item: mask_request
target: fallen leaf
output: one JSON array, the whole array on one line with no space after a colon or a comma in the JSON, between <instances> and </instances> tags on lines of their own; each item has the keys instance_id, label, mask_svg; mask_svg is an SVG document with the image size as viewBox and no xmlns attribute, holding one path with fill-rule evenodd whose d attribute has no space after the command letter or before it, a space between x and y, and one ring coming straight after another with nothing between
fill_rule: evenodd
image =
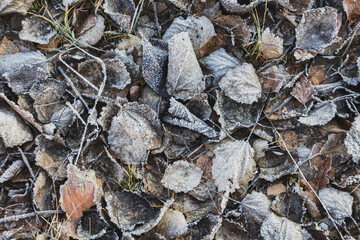
<instances>
[{"instance_id":1,"label":"fallen leaf","mask_svg":"<svg viewBox=\"0 0 360 240\"><path fill-rule=\"evenodd\" d=\"M87 210L98 202L102 192L101 184L101 180L95 177L95 172L91 170L84 172L79 170L76 166L69 164L68 169L68 179L65 184L61 186L60 191L61 195L60 199L60 203L62 208L66 212L69 219L73 220L81 218L83 215L83 211Z\"/></svg>"},{"instance_id":2,"label":"fallen leaf","mask_svg":"<svg viewBox=\"0 0 360 240\"><path fill-rule=\"evenodd\" d=\"M299 120L300 123L310 126L321 126L326 124L334 118L337 110L336 107L335 103L331 101L326 101L318 103L314 106L313 112L312 110L309 115L305 117L300 117Z\"/></svg>"},{"instance_id":3,"label":"fallen leaf","mask_svg":"<svg viewBox=\"0 0 360 240\"><path fill-rule=\"evenodd\" d=\"M302 233L300 224L291 221L284 217L280 217L273 213L271 213L263 222L260 231L261 231L261 235L264 239L265 240L284 239L301 240L303 239L303 235Z\"/></svg>"},{"instance_id":4,"label":"fallen leaf","mask_svg":"<svg viewBox=\"0 0 360 240\"><path fill-rule=\"evenodd\" d=\"M0 177L0 183L3 183L10 180L14 177L18 175L25 166L23 160L16 160L4 171L2 173Z\"/></svg>"},{"instance_id":5,"label":"fallen leaf","mask_svg":"<svg viewBox=\"0 0 360 240\"><path fill-rule=\"evenodd\" d=\"M317 191L319 191L325 188L326 188L329 183L329 177L328 175L331 168L332 158L329 156L324 159L320 156L316 156L315 158L318 158L322 160L321 163L321 167L319 167L317 172L314 178L309 182L314 190Z\"/></svg>"},{"instance_id":6,"label":"fallen leaf","mask_svg":"<svg viewBox=\"0 0 360 240\"><path fill-rule=\"evenodd\" d=\"M49 43L51 38L56 35L56 30L54 29L52 24L48 21L40 17L36 16L31 16L22 21L22 28L19 34L20 39L40 44L47 44Z\"/></svg>"},{"instance_id":7,"label":"fallen leaf","mask_svg":"<svg viewBox=\"0 0 360 240\"><path fill-rule=\"evenodd\" d=\"M352 215L353 202L353 198L349 193L335 189L336 188L329 187L331 188L326 188L319 191L319 197L322 202L333 217L338 220L344 220L344 218L349 217Z\"/></svg>"},{"instance_id":8,"label":"fallen leaf","mask_svg":"<svg viewBox=\"0 0 360 240\"><path fill-rule=\"evenodd\" d=\"M273 59L281 57L283 53L283 38L280 37L270 31L270 28L267 28L263 31L261 43L259 50L262 56L266 59Z\"/></svg>"},{"instance_id":9,"label":"fallen leaf","mask_svg":"<svg viewBox=\"0 0 360 240\"><path fill-rule=\"evenodd\" d=\"M279 137L278 140L277 138L279 146L284 150L288 149L289 150L296 150L298 147L298 143L299 141L296 132L291 130L280 131L280 135L282 139L282 141ZM285 146L284 144L285 142Z\"/></svg>"},{"instance_id":10,"label":"fallen leaf","mask_svg":"<svg viewBox=\"0 0 360 240\"><path fill-rule=\"evenodd\" d=\"M6 55L9 54L13 54L19 52L19 50L17 46L5 36L4 36L0 44L0 56Z\"/></svg>"},{"instance_id":11,"label":"fallen leaf","mask_svg":"<svg viewBox=\"0 0 360 240\"><path fill-rule=\"evenodd\" d=\"M303 75L301 75L299 80L295 83L295 85L292 90L291 95L295 97L298 101L304 105L312 99L315 92L312 86L310 81Z\"/></svg>"},{"instance_id":12,"label":"fallen leaf","mask_svg":"<svg viewBox=\"0 0 360 240\"><path fill-rule=\"evenodd\" d=\"M234 68L239 65L240 65L241 62L236 58L225 51L226 50L222 48L220 49L215 51L208 56L205 61L207 67L211 70L214 77L218 80L226 74L230 69Z\"/></svg>"},{"instance_id":13,"label":"fallen leaf","mask_svg":"<svg viewBox=\"0 0 360 240\"><path fill-rule=\"evenodd\" d=\"M358 0L344 0L343 3L343 7L347 15L348 20L351 22L353 22L357 20L360 15L360 1Z\"/></svg>"},{"instance_id":14,"label":"fallen leaf","mask_svg":"<svg viewBox=\"0 0 360 240\"><path fill-rule=\"evenodd\" d=\"M240 205L240 211L245 217L247 221L251 220L252 221L259 224L263 222L268 215L271 214L271 207L270 209L271 202L267 197L265 194L258 192L252 192L251 194L247 194L246 196L242 201Z\"/></svg>"},{"instance_id":15,"label":"fallen leaf","mask_svg":"<svg viewBox=\"0 0 360 240\"><path fill-rule=\"evenodd\" d=\"M175 210L169 209L165 214L161 220L156 228L156 232L157 232L168 238L173 239L174 239L182 235L187 232L188 228L188 225L184 216L181 212Z\"/></svg>"},{"instance_id":16,"label":"fallen leaf","mask_svg":"<svg viewBox=\"0 0 360 240\"><path fill-rule=\"evenodd\" d=\"M353 159L353 161L357 163L359 161L360 157L360 116L359 116L354 119L352 126L349 131L348 131L344 142L346 147L347 151L348 154L352 155Z\"/></svg>"}]
</instances>

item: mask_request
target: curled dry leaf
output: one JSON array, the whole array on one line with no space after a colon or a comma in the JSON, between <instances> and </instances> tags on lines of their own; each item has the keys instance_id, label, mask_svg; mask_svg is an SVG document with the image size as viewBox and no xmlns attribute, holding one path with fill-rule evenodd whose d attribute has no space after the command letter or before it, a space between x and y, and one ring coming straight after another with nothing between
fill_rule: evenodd
<instances>
[{"instance_id":1,"label":"curled dry leaf","mask_svg":"<svg viewBox=\"0 0 360 240\"><path fill-rule=\"evenodd\" d=\"M221 144L214 149L215 156L213 159L212 172L215 183L219 191L233 192L241 186L239 185L245 184L253 178L253 174L256 168L256 164L253 159L254 151L251 147L249 143L245 141L234 141L230 142L226 142Z\"/></svg>"},{"instance_id":2,"label":"curled dry leaf","mask_svg":"<svg viewBox=\"0 0 360 240\"><path fill-rule=\"evenodd\" d=\"M350 129L347 133L346 137L344 142L346 147L347 151L348 154L352 155L353 159L353 161L357 163L359 161L360 157L360 116L357 116L354 121L351 128Z\"/></svg>"},{"instance_id":3,"label":"curled dry leaf","mask_svg":"<svg viewBox=\"0 0 360 240\"><path fill-rule=\"evenodd\" d=\"M255 102L260 98L261 94L261 85L258 77L252 64L244 63L232 69L230 69L220 81L219 84L220 88L224 91L225 95L229 97L233 100L240 103L249 104Z\"/></svg>"},{"instance_id":4,"label":"curled dry leaf","mask_svg":"<svg viewBox=\"0 0 360 240\"><path fill-rule=\"evenodd\" d=\"M94 170L84 171L79 170L76 166L69 164L68 169L68 179L65 184L61 186L60 191L61 196L60 199L60 203L63 210L66 211L68 217L72 220L78 219L83 216L83 211L87 210L98 202L102 192L101 180L96 178Z\"/></svg>"},{"instance_id":5,"label":"curled dry leaf","mask_svg":"<svg viewBox=\"0 0 360 240\"><path fill-rule=\"evenodd\" d=\"M176 193L183 192L188 192L195 188L200 183L203 172L202 170L194 165L183 160L179 160L173 164L168 166L162 179L161 182L164 186L170 189L175 191Z\"/></svg>"},{"instance_id":6,"label":"curled dry leaf","mask_svg":"<svg viewBox=\"0 0 360 240\"><path fill-rule=\"evenodd\" d=\"M10 180L14 177L18 175L25 166L24 162L21 160L16 160L1 174L0 179L0 183L3 183Z\"/></svg>"},{"instance_id":7,"label":"curled dry leaf","mask_svg":"<svg viewBox=\"0 0 360 240\"><path fill-rule=\"evenodd\" d=\"M215 138L220 134L210 127L203 121L190 112L183 104L177 101L173 98L171 98L170 101L170 106L168 110L171 116L166 116L163 118L163 122L164 121L173 125L174 125L187 128L198 132L210 138Z\"/></svg>"},{"instance_id":8,"label":"curled dry leaf","mask_svg":"<svg viewBox=\"0 0 360 240\"><path fill-rule=\"evenodd\" d=\"M167 82L166 84L168 93L178 99L187 100L201 92L205 89L205 83L203 79L203 75L200 67L195 55L191 41L187 32L182 32L171 37L169 41L169 58L168 71Z\"/></svg>"},{"instance_id":9,"label":"curled dry leaf","mask_svg":"<svg viewBox=\"0 0 360 240\"><path fill-rule=\"evenodd\" d=\"M45 171L41 171L35 181L33 191L34 196L33 200L37 208L41 211L51 210L55 208L55 205L53 201L52 196L54 194L53 189L53 184L51 180Z\"/></svg>"},{"instance_id":10,"label":"curled dry leaf","mask_svg":"<svg viewBox=\"0 0 360 240\"><path fill-rule=\"evenodd\" d=\"M330 7L322 7L324 8L319 8L307 10L303 15L301 20L296 30L296 49L294 55L296 59L302 61L313 58L317 54L323 52L325 48L329 46L335 42L337 35L338 30L337 25L337 9Z\"/></svg>"}]
</instances>

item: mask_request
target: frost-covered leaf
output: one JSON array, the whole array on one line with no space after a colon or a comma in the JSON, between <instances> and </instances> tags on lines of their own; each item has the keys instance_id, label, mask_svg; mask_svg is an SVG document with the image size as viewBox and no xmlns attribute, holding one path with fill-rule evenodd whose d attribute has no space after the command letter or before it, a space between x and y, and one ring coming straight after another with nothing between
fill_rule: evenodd
<instances>
[{"instance_id":1,"label":"frost-covered leaf","mask_svg":"<svg viewBox=\"0 0 360 240\"><path fill-rule=\"evenodd\" d=\"M37 208L41 211L51 210L55 207L56 207L52 197L54 192L52 188L53 186L51 179L47 174L45 171L41 171L39 175L38 175L34 184L33 192L34 196L33 200Z\"/></svg>"},{"instance_id":2,"label":"frost-covered leaf","mask_svg":"<svg viewBox=\"0 0 360 240\"><path fill-rule=\"evenodd\" d=\"M76 111L80 114L81 114L84 108L83 103L79 100L70 106L65 106L53 114L50 120L65 137L68 133L71 126L77 118L76 114L75 110Z\"/></svg>"},{"instance_id":3,"label":"frost-covered leaf","mask_svg":"<svg viewBox=\"0 0 360 240\"><path fill-rule=\"evenodd\" d=\"M165 86L165 77L164 68L167 61L168 55L167 51L159 46L159 47L152 45L144 36L142 39L143 52L142 67L142 72L144 79L149 86L160 95L167 97L167 94Z\"/></svg>"},{"instance_id":4,"label":"frost-covered leaf","mask_svg":"<svg viewBox=\"0 0 360 240\"><path fill-rule=\"evenodd\" d=\"M350 85L354 86L358 85L358 84L360 80L360 58L358 57L354 54L349 54L351 55L348 55L344 62L341 65L340 70L339 68L339 73L345 82L349 84Z\"/></svg>"},{"instance_id":5,"label":"frost-covered leaf","mask_svg":"<svg viewBox=\"0 0 360 240\"><path fill-rule=\"evenodd\" d=\"M18 117L16 113L8 106L4 102L0 101L0 136L6 148L7 147L12 147L20 145L33 139L33 135L31 130L27 124Z\"/></svg>"},{"instance_id":6,"label":"frost-covered leaf","mask_svg":"<svg viewBox=\"0 0 360 240\"><path fill-rule=\"evenodd\" d=\"M179 160L172 164L167 167L164 175L161 181L164 186L170 189L175 191L176 193L183 192L188 192L195 188L200 182L203 171L199 168L194 165L183 160Z\"/></svg>"},{"instance_id":7,"label":"frost-covered leaf","mask_svg":"<svg viewBox=\"0 0 360 240\"><path fill-rule=\"evenodd\" d=\"M43 135L39 135L36 139L36 143L37 147L35 149L35 155L36 165L37 165L45 169L49 174L51 176L56 180L63 179L66 177L66 165L68 160L70 156L71 150L66 147L64 141L60 137L54 136Z\"/></svg>"},{"instance_id":8,"label":"frost-covered leaf","mask_svg":"<svg viewBox=\"0 0 360 240\"><path fill-rule=\"evenodd\" d=\"M271 213L270 205L271 203L270 201L265 194L258 192L252 192L251 194L247 194L246 196L241 203L240 208L242 213L243 213L247 220L251 220L259 224L263 222L266 217Z\"/></svg>"},{"instance_id":9,"label":"frost-covered leaf","mask_svg":"<svg viewBox=\"0 0 360 240\"><path fill-rule=\"evenodd\" d=\"M265 1L263 0L257 0L253 1L249 4L245 5L244 3L243 5L239 4L237 0L220 0L221 3L224 8L228 11L232 13L243 13L249 11L253 8L257 6L260 3Z\"/></svg>"},{"instance_id":10,"label":"frost-covered leaf","mask_svg":"<svg viewBox=\"0 0 360 240\"><path fill-rule=\"evenodd\" d=\"M275 214L272 213L266 218L262 224L260 231L261 231L261 235L264 239L265 240L281 240L286 239L297 240L301 240L303 239L303 235L302 233L300 224L291 221L284 217L279 217Z\"/></svg>"},{"instance_id":11,"label":"frost-covered leaf","mask_svg":"<svg viewBox=\"0 0 360 240\"><path fill-rule=\"evenodd\" d=\"M103 5L105 13L107 14L117 23L121 30L128 32L130 30L131 20L131 15L135 14L136 8L136 7L133 1L134 0L105 0L104 4Z\"/></svg>"},{"instance_id":12,"label":"frost-covered leaf","mask_svg":"<svg viewBox=\"0 0 360 240\"><path fill-rule=\"evenodd\" d=\"M326 101L315 104L314 109L313 109L308 116L299 118L299 122L306 125L313 126L321 126L326 124L334 118L337 110L336 107L335 103L331 101Z\"/></svg>"},{"instance_id":13,"label":"frost-covered leaf","mask_svg":"<svg viewBox=\"0 0 360 240\"><path fill-rule=\"evenodd\" d=\"M271 92L279 92L282 87L289 81L290 81L292 77L290 73L288 73L283 65L274 65L259 73L260 82L262 83L262 90L264 91L268 91L271 87Z\"/></svg>"},{"instance_id":14,"label":"frost-covered leaf","mask_svg":"<svg viewBox=\"0 0 360 240\"><path fill-rule=\"evenodd\" d=\"M210 214L208 214L208 215L198 221L193 227L194 228L189 229L188 233L184 236L184 239L196 239L207 240L214 239L215 235L221 226L222 221L222 217L218 215Z\"/></svg>"},{"instance_id":15,"label":"frost-covered leaf","mask_svg":"<svg viewBox=\"0 0 360 240\"><path fill-rule=\"evenodd\" d=\"M155 112L146 105L135 102L126 104L120 109L116 117L113 118L109 132L108 139L110 147L121 161L132 164L140 164L146 160L146 154L147 150L158 148L161 146L163 131L162 133L162 128Z\"/></svg>"},{"instance_id":16,"label":"frost-covered leaf","mask_svg":"<svg viewBox=\"0 0 360 240\"><path fill-rule=\"evenodd\" d=\"M187 231L188 227L188 225L184 216L181 212L175 210L169 209L165 214L161 220L156 228L156 231L166 237L172 239L174 239L182 235Z\"/></svg>"},{"instance_id":17,"label":"frost-covered leaf","mask_svg":"<svg viewBox=\"0 0 360 240\"><path fill-rule=\"evenodd\" d=\"M303 74L297 82L296 82L294 87L293 88L291 93L290 94L295 97L298 101L304 105L312 99L315 92L310 81L309 81Z\"/></svg>"},{"instance_id":18,"label":"frost-covered leaf","mask_svg":"<svg viewBox=\"0 0 360 240\"><path fill-rule=\"evenodd\" d=\"M257 101L261 95L261 85L257 76L254 68L250 63L244 63L234 68L229 70L224 77L220 80L219 84L220 88L224 91L225 95L229 97L234 101L246 104L250 104Z\"/></svg>"},{"instance_id":19,"label":"frost-covered leaf","mask_svg":"<svg viewBox=\"0 0 360 240\"><path fill-rule=\"evenodd\" d=\"M342 220L347 217L351 217L352 213L353 198L349 193L342 191L338 190L330 187L331 188L326 188L319 191L319 197L322 202L333 217L338 220Z\"/></svg>"},{"instance_id":20,"label":"frost-covered leaf","mask_svg":"<svg viewBox=\"0 0 360 240\"><path fill-rule=\"evenodd\" d=\"M19 34L20 39L33 42L40 44L48 44L50 40L56 33L56 32L51 23L40 17L35 16L31 16L22 21L22 29Z\"/></svg>"},{"instance_id":21,"label":"frost-covered leaf","mask_svg":"<svg viewBox=\"0 0 360 240\"><path fill-rule=\"evenodd\" d=\"M186 107L196 116L202 120L205 121L210 119L210 116L212 111L211 107L208 102L208 99L207 94L204 93L202 94L194 96L187 104Z\"/></svg>"},{"instance_id":22,"label":"frost-covered leaf","mask_svg":"<svg viewBox=\"0 0 360 240\"><path fill-rule=\"evenodd\" d=\"M266 59L272 59L279 58L283 53L283 38L280 37L270 31L270 28L266 28L263 32L262 37L262 41L259 50L262 56Z\"/></svg>"},{"instance_id":23,"label":"frost-covered leaf","mask_svg":"<svg viewBox=\"0 0 360 240\"><path fill-rule=\"evenodd\" d=\"M21 160L16 160L4 171L3 172L0 177L0 183L3 183L7 181L12 179L14 177L18 175L25 166L24 162Z\"/></svg>"},{"instance_id":24,"label":"frost-covered leaf","mask_svg":"<svg viewBox=\"0 0 360 240\"><path fill-rule=\"evenodd\" d=\"M252 179L254 172L256 168L256 164L253 159L254 151L251 147L249 143L245 141L234 141L230 142L226 142L221 144L214 150L215 156L213 159L212 171L213 177L217 186L219 191L224 191L233 192L237 189L243 184L245 184Z\"/></svg>"},{"instance_id":25,"label":"frost-covered leaf","mask_svg":"<svg viewBox=\"0 0 360 240\"><path fill-rule=\"evenodd\" d=\"M97 212L92 212L88 213L84 213L84 217L82 217L77 227L76 232L79 240L80 239L117 239L115 234L114 233L109 236L104 235L110 231L107 231L108 227L108 224L103 221L103 220Z\"/></svg>"},{"instance_id":26,"label":"frost-covered leaf","mask_svg":"<svg viewBox=\"0 0 360 240\"><path fill-rule=\"evenodd\" d=\"M218 79L222 77L231 69L241 64L241 62L236 58L226 52L225 49L222 48L212 53L207 57L205 62L207 67L212 71L214 77Z\"/></svg>"},{"instance_id":27,"label":"frost-covered leaf","mask_svg":"<svg viewBox=\"0 0 360 240\"><path fill-rule=\"evenodd\" d=\"M66 211L68 217L72 220L78 219L83 216L83 211L88 210L92 206L96 204L100 199L102 193L101 180L96 178L94 170L84 171L79 170L76 166L69 164L67 172L68 172L68 179L65 184L61 186L60 191L60 203L63 210Z\"/></svg>"},{"instance_id":28,"label":"frost-covered leaf","mask_svg":"<svg viewBox=\"0 0 360 240\"><path fill-rule=\"evenodd\" d=\"M347 153L352 155L353 159L356 163L359 161L360 157L360 116L357 116L352 124L352 126L349 131L348 131L344 142L347 150Z\"/></svg>"},{"instance_id":29,"label":"frost-covered leaf","mask_svg":"<svg viewBox=\"0 0 360 240\"><path fill-rule=\"evenodd\" d=\"M205 83L201 69L195 55L189 36L188 32L183 32L172 36L169 40L169 58L168 71L167 82L166 84L168 93L178 99L187 100L197 94L202 92L205 88Z\"/></svg>"},{"instance_id":30,"label":"frost-covered leaf","mask_svg":"<svg viewBox=\"0 0 360 240\"><path fill-rule=\"evenodd\" d=\"M184 32L188 32L193 47L195 51L200 48L204 46L212 37L216 35L214 27L210 20L204 16L199 18L190 16L186 19L180 17L176 18L167 30L163 36L162 40L170 44L172 37L177 34Z\"/></svg>"},{"instance_id":31,"label":"frost-covered leaf","mask_svg":"<svg viewBox=\"0 0 360 240\"><path fill-rule=\"evenodd\" d=\"M165 116L163 119L164 121L173 125L174 125L187 128L198 132L210 138L215 138L220 134L206 124L205 122L198 118L193 114L181 103L177 101L173 98L171 98L170 101L170 106L168 110L170 114L170 116Z\"/></svg>"},{"instance_id":32,"label":"frost-covered leaf","mask_svg":"<svg viewBox=\"0 0 360 240\"><path fill-rule=\"evenodd\" d=\"M294 55L296 59L302 61L313 58L317 54L323 52L325 48L333 44L337 36L338 29L337 28L337 9L330 7L322 7L324 8L319 8L307 10L303 15L301 20L296 30L296 49Z\"/></svg>"},{"instance_id":33,"label":"frost-covered leaf","mask_svg":"<svg viewBox=\"0 0 360 240\"><path fill-rule=\"evenodd\" d=\"M89 18L91 18L94 22L94 24L89 28L81 33L78 38L79 43L85 46L90 45L94 45L98 42L100 41L103 36L103 33L105 29L105 19L100 15L89 15L88 19Z\"/></svg>"},{"instance_id":34,"label":"frost-covered leaf","mask_svg":"<svg viewBox=\"0 0 360 240\"><path fill-rule=\"evenodd\" d=\"M214 109L219 116L219 122L222 128L229 132L231 132L241 127L249 127L255 124L257 120L260 110L261 112L261 103L245 104L239 103L231 99L223 94L222 92L218 91L217 94L217 100Z\"/></svg>"},{"instance_id":35,"label":"frost-covered leaf","mask_svg":"<svg viewBox=\"0 0 360 240\"><path fill-rule=\"evenodd\" d=\"M36 0L2 0L0 3L0 15L7 15L13 13L17 13L22 15L26 15L28 10L31 7L32 3Z\"/></svg>"},{"instance_id":36,"label":"frost-covered leaf","mask_svg":"<svg viewBox=\"0 0 360 240\"><path fill-rule=\"evenodd\" d=\"M293 12L297 12L295 13L300 14L304 11L308 9L309 3L312 0L304 0L300 1L294 0L278 0L278 3L283 7Z\"/></svg>"}]
</instances>

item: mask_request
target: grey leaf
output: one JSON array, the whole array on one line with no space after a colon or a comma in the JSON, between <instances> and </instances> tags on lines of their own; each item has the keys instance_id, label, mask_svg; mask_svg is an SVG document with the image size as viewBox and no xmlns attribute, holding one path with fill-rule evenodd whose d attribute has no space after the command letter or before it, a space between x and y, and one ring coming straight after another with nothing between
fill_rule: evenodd
<instances>
[{"instance_id":1,"label":"grey leaf","mask_svg":"<svg viewBox=\"0 0 360 240\"><path fill-rule=\"evenodd\" d=\"M257 192L253 192L253 193L246 195L246 196L241 203L240 208L242 213L246 215L246 219L250 219L259 224L263 222L266 217L270 214L271 214L271 209L270 207L271 203L270 201L265 194Z\"/></svg>"},{"instance_id":2,"label":"grey leaf","mask_svg":"<svg viewBox=\"0 0 360 240\"><path fill-rule=\"evenodd\" d=\"M352 126L349 131L348 131L344 142L347 150L347 153L352 155L353 159L356 163L359 161L360 157L360 116L357 116L352 124Z\"/></svg>"},{"instance_id":3,"label":"grey leaf","mask_svg":"<svg viewBox=\"0 0 360 240\"><path fill-rule=\"evenodd\" d=\"M229 70L241 64L241 62L236 58L232 56L225 51L226 50L222 48L212 53L207 57L205 62L207 67L211 70L215 78L220 78L224 76L228 71Z\"/></svg>"},{"instance_id":4,"label":"grey leaf","mask_svg":"<svg viewBox=\"0 0 360 240\"><path fill-rule=\"evenodd\" d=\"M337 110L336 107L335 103L334 103L330 101L325 101L315 105L313 110L308 116L299 118L299 122L306 125L313 126L321 126L326 124L334 118Z\"/></svg>"},{"instance_id":5,"label":"grey leaf","mask_svg":"<svg viewBox=\"0 0 360 240\"><path fill-rule=\"evenodd\" d=\"M300 224L293 222L284 217L278 217L276 214L272 213L266 218L262 224L261 229L260 228L261 235L264 239L265 240L301 240L303 239L303 235L301 229Z\"/></svg>"},{"instance_id":6,"label":"grey leaf","mask_svg":"<svg viewBox=\"0 0 360 240\"><path fill-rule=\"evenodd\" d=\"M319 197L320 199L333 217L338 220L342 220L347 217L351 217L352 213L353 198L349 193L342 191L338 190L330 187L331 188L326 188L319 191Z\"/></svg>"},{"instance_id":7,"label":"grey leaf","mask_svg":"<svg viewBox=\"0 0 360 240\"><path fill-rule=\"evenodd\" d=\"M18 175L25 165L23 161L21 160L16 160L4 171L0 177L0 183L3 183L7 181L12 179L14 177Z\"/></svg>"}]
</instances>

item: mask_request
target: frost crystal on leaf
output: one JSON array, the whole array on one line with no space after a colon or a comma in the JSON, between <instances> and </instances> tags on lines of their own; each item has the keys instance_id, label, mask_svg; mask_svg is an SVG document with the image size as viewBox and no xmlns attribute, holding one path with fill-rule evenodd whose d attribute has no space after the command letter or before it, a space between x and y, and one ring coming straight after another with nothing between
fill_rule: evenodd
<instances>
[{"instance_id":1,"label":"frost crystal on leaf","mask_svg":"<svg viewBox=\"0 0 360 240\"><path fill-rule=\"evenodd\" d=\"M247 63L243 63L243 64L232 69L228 71L224 77L220 80L219 85L226 95L235 101L246 104L250 104L257 101L261 95L261 85L257 76L254 68L251 64Z\"/></svg>"},{"instance_id":2,"label":"frost crystal on leaf","mask_svg":"<svg viewBox=\"0 0 360 240\"><path fill-rule=\"evenodd\" d=\"M220 134L210 127L203 121L190 112L184 105L177 101L173 98L171 98L170 101L170 106L168 110L170 114L170 116L165 116L162 120L170 124L182 127L188 128L188 129L196 131L210 138L215 138Z\"/></svg>"},{"instance_id":3,"label":"frost crystal on leaf","mask_svg":"<svg viewBox=\"0 0 360 240\"><path fill-rule=\"evenodd\" d=\"M242 213L244 213L247 219L250 219L257 223L262 223L267 216L272 213L271 212L270 206L271 202L270 201L265 194L257 192L253 192L253 193L247 195L243 200L241 204L241 209Z\"/></svg>"},{"instance_id":4,"label":"frost crystal on leaf","mask_svg":"<svg viewBox=\"0 0 360 240\"><path fill-rule=\"evenodd\" d=\"M338 190L330 187L331 188L326 188L319 191L319 197L320 199L333 217L338 220L342 220L347 217L351 217L352 213L353 198L349 193L342 191Z\"/></svg>"},{"instance_id":5,"label":"frost crystal on leaf","mask_svg":"<svg viewBox=\"0 0 360 240\"><path fill-rule=\"evenodd\" d=\"M146 151L160 147L162 140L162 128L155 112L151 108L146 105L135 102L133 103L125 104L119 111L116 117L113 118L109 132L108 140L111 148L115 153L116 155L121 161L132 164L140 164L146 160Z\"/></svg>"},{"instance_id":6,"label":"frost crystal on leaf","mask_svg":"<svg viewBox=\"0 0 360 240\"><path fill-rule=\"evenodd\" d=\"M326 124L334 118L337 110L336 107L335 103L334 103L330 101L325 101L315 105L313 110L308 116L299 118L299 122L306 125L313 126L321 126Z\"/></svg>"},{"instance_id":7,"label":"frost crystal on leaf","mask_svg":"<svg viewBox=\"0 0 360 240\"><path fill-rule=\"evenodd\" d=\"M214 27L210 20L204 16L198 18L191 16L186 19L180 17L176 18L167 30L163 36L162 40L170 43L172 37L177 34L184 32L188 32L192 45L195 50L205 45L212 37L216 35Z\"/></svg>"},{"instance_id":8,"label":"frost crystal on leaf","mask_svg":"<svg viewBox=\"0 0 360 240\"><path fill-rule=\"evenodd\" d=\"M246 184L252 177L252 175L256 168L256 164L253 159L254 151L251 147L249 143L245 141L234 141L230 142L226 142L221 144L214 150L215 156L213 160L212 171L213 177L217 186L219 191L226 191L233 192L241 186L239 185Z\"/></svg>"},{"instance_id":9,"label":"frost crystal on leaf","mask_svg":"<svg viewBox=\"0 0 360 240\"><path fill-rule=\"evenodd\" d=\"M283 39L270 31L270 28L266 28L262 35L262 41L259 50L264 58L269 59L279 58L283 53Z\"/></svg>"},{"instance_id":10,"label":"frost crystal on leaf","mask_svg":"<svg viewBox=\"0 0 360 240\"><path fill-rule=\"evenodd\" d=\"M155 91L166 98L167 94L165 87L165 83L164 72L163 70L168 57L167 51L160 48L152 45L144 36L142 39L143 52L142 71L144 79L149 86Z\"/></svg>"},{"instance_id":11,"label":"frost crystal on leaf","mask_svg":"<svg viewBox=\"0 0 360 240\"><path fill-rule=\"evenodd\" d=\"M348 131L344 142L347 150L348 154L351 154L353 157L353 161L358 162L360 158L360 116L357 116L354 121L350 130Z\"/></svg>"},{"instance_id":12,"label":"frost crystal on leaf","mask_svg":"<svg viewBox=\"0 0 360 240\"><path fill-rule=\"evenodd\" d=\"M279 217L275 214L272 213L265 219L260 229L261 235L264 239L265 240L281 240L286 239L297 240L301 240L303 239L303 235L301 229L300 224L293 222L284 217Z\"/></svg>"},{"instance_id":13,"label":"frost crystal on leaf","mask_svg":"<svg viewBox=\"0 0 360 240\"><path fill-rule=\"evenodd\" d=\"M162 179L161 182L164 186L170 189L175 191L176 193L183 192L188 192L195 188L200 182L203 171L199 168L194 165L187 162L183 160L179 160L173 164L168 166Z\"/></svg>"},{"instance_id":14,"label":"frost crystal on leaf","mask_svg":"<svg viewBox=\"0 0 360 240\"><path fill-rule=\"evenodd\" d=\"M165 214L159 223L159 224L156 229L158 233L159 232L166 237L172 239L174 239L182 235L187 231L188 227L188 225L184 216L181 212L175 210L169 209Z\"/></svg>"},{"instance_id":15,"label":"frost crystal on leaf","mask_svg":"<svg viewBox=\"0 0 360 240\"><path fill-rule=\"evenodd\" d=\"M52 24L44 19L41 18L36 16L32 16L22 21L22 30L21 30L19 35L20 39L37 43L42 44L48 44L50 40L56 33L55 29L53 29Z\"/></svg>"},{"instance_id":16,"label":"frost crystal on leaf","mask_svg":"<svg viewBox=\"0 0 360 240\"><path fill-rule=\"evenodd\" d=\"M195 55L189 36L188 32L183 32L173 36L169 41L169 60L168 69L167 84L168 93L178 99L187 100L189 99L198 93L201 93L205 88L205 83L203 79L203 75L200 67Z\"/></svg>"},{"instance_id":17,"label":"frost crystal on leaf","mask_svg":"<svg viewBox=\"0 0 360 240\"><path fill-rule=\"evenodd\" d=\"M220 78L224 76L227 72L229 70L241 64L241 62L236 58L232 56L225 51L226 50L222 48L212 53L207 57L205 62L207 67L212 71L214 77L216 78Z\"/></svg>"}]
</instances>

